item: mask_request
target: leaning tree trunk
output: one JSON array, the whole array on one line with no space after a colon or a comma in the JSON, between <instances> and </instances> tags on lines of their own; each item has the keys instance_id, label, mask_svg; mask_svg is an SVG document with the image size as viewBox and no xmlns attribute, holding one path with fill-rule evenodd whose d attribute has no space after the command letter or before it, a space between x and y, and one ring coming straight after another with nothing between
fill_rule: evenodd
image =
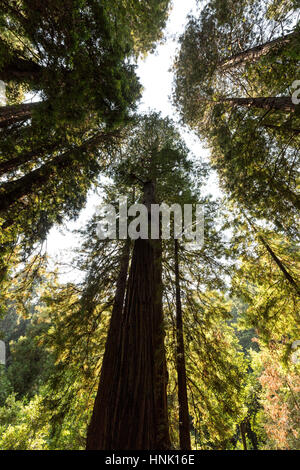
<instances>
[{"instance_id":1,"label":"leaning tree trunk","mask_svg":"<svg viewBox=\"0 0 300 470\"><path fill-rule=\"evenodd\" d=\"M296 291L299 296L300 294L300 289L297 282L296 281L293 277L287 270L282 262L275 253L267 242L262 236L258 234L258 238L279 268L288 282L291 284ZM251 226L255 233L259 233L255 226L243 211L244 215L250 226Z\"/></svg>"},{"instance_id":2,"label":"leaning tree trunk","mask_svg":"<svg viewBox=\"0 0 300 470\"><path fill-rule=\"evenodd\" d=\"M115 342L114 356L111 360L111 367L107 366L101 378L103 385L111 391L110 396L103 400L104 392L99 388L95 403L92 417L87 436L87 450L161 450L170 448L167 402L167 372L164 345L164 336L162 302L161 255L161 241L139 239L135 241L127 288L124 310L118 333L108 339L106 348L113 348L111 341ZM145 205L155 203L154 187L153 183L146 183L144 188L145 194Z\"/></svg>"},{"instance_id":3,"label":"leaning tree trunk","mask_svg":"<svg viewBox=\"0 0 300 470\"><path fill-rule=\"evenodd\" d=\"M39 101L34 103L26 103L15 105L0 106L0 128L3 128L18 122L22 121L26 121L32 117L32 111L36 108L40 106Z\"/></svg>"},{"instance_id":4,"label":"leaning tree trunk","mask_svg":"<svg viewBox=\"0 0 300 470\"><path fill-rule=\"evenodd\" d=\"M53 182L53 178L61 175L65 170L77 172L80 167L78 162L86 152L88 154L102 142L116 135L113 131L106 133L99 133L87 140L80 146L76 148L68 150L64 153L55 157L40 167L34 170L22 177L16 180L7 183L3 183L0 187L0 213L6 211L14 204L24 197L34 192L38 192L44 188L49 182Z\"/></svg>"},{"instance_id":5,"label":"leaning tree trunk","mask_svg":"<svg viewBox=\"0 0 300 470\"><path fill-rule=\"evenodd\" d=\"M295 128L284 126L275 125L271 124L263 124L263 127L281 132L282 133L289 133L293 134L298 135L300 134L300 130L299 128Z\"/></svg>"},{"instance_id":6,"label":"leaning tree trunk","mask_svg":"<svg viewBox=\"0 0 300 470\"><path fill-rule=\"evenodd\" d=\"M288 96L283 96L281 97L267 97L245 98L236 98L238 97L224 98L217 100L221 103L227 103L231 105L231 106L250 107L261 109L270 110L278 110L286 112L294 112L297 105L292 102L292 98Z\"/></svg>"},{"instance_id":7,"label":"leaning tree trunk","mask_svg":"<svg viewBox=\"0 0 300 470\"><path fill-rule=\"evenodd\" d=\"M38 148L31 150L25 151L21 154L13 158L0 162L0 177L8 173L16 170L23 165L27 163L36 161L40 157L46 157L52 152L59 149L59 142L48 144L43 145Z\"/></svg>"},{"instance_id":8,"label":"leaning tree trunk","mask_svg":"<svg viewBox=\"0 0 300 470\"><path fill-rule=\"evenodd\" d=\"M181 295L179 270L178 249L178 241L176 238L174 242L175 252L175 274L176 296L176 338L177 342L176 359L177 374L178 380L178 392L179 414L179 427L180 449L183 450L191 450L190 431L190 424L188 404L187 389L186 367L185 360L185 354L183 330Z\"/></svg>"},{"instance_id":9,"label":"leaning tree trunk","mask_svg":"<svg viewBox=\"0 0 300 470\"><path fill-rule=\"evenodd\" d=\"M300 294L300 289L297 283L290 273L287 270L284 265L274 252L270 246L265 240L262 236L259 236L259 239L265 247L272 258L279 268L283 274L284 276L293 287L296 291L299 296Z\"/></svg>"},{"instance_id":10,"label":"leaning tree trunk","mask_svg":"<svg viewBox=\"0 0 300 470\"><path fill-rule=\"evenodd\" d=\"M261 58L264 55L268 54L269 51L276 47L280 47L290 43L293 38L297 37L297 33L294 32L259 45L248 49L225 59L219 63L218 68L224 70L230 69L230 68L238 66L245 63L254 62Z\"/></svg>"}]
</instances>

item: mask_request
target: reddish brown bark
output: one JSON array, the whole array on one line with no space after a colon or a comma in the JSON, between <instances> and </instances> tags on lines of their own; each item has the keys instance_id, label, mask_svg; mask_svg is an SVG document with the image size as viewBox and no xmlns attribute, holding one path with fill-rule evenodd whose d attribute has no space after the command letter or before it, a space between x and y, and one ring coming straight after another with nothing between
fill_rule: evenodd
<instances>
[{"instance_id":1,"label":"reddish brown bark","mask_svg":"<svg viewBox=\"0 0 300 470\"><path fill-rule=\"evenodd\" d=\"M232 56L224 60L220 63L218 67L225 70L249 62L254 62L264 55L265 55L275 47L280 47L287 44L291 42L291 40L297 37L297 33L294 32L259 45L248 49Z\"/></svg>"},{"instance_id":2,"label":"reddish brown bark","mask_svg":"<svg viewBox=\"0 0 300 470\"><path fill-rule=\"evenodd\" d=\"M184 343L182 310L179 267L178 250L178 240L175 240L174 244L175 250L175 274L176 296L176 337L177 341L176 360L178 383L179 420L179 427L180 449L183 450L191 450L190 431L190 424L188 403L187 390L187 384Z\"/></svg>"},{"instance_id":3,"label":"reddish brown bark","mask_svg":"<svg viewBox=\"0 0 300 470\"><path fill-rule=\"evenodd\" d=\"M15 123L22 121L26 121L32 117L32 111L40 106L39 102L34 103L25 103L17 105L7 106L0 106L0 128L6 127Z\"/></svg>"},{"instance_id":4,"label":"reddish brown bark","mask_svg":"<svg viewBox=\"0 0 300 470\"><path fill-rule=\"evenodd\" d=\"M119 326L120 331L114 333L106 347L112 348L112 342L116 343L114 347L114 357L110 359L112 366L104 369L94 407L93 413L87 436L87 450L158 450L170 448L167 406L167 374L164 345L163 315L162 308L161 253L161 240L156 241L137 239L134 245L122 322ZM149 193L154 201L154 189L148 190L152 183L145 183L145 191L149 203ZM112 392L108 395L101 388L101 383Z\"/></svg>"},{"instance_id":5,"label":"reddish brown bark","mask_svg":"<svg viewBox=\"0 0 300 470\"><path fill-rule=\"evenodd\" d=\"M219 100L219 102L226 103L230 104L232 106L251 107L268 110L279 110L287 112L294 112L296 109L296 105L292 102L292 98L288 96L284 96L282 97L267 97L245 98L224 98Z\"/></svg>"}]
</instances>

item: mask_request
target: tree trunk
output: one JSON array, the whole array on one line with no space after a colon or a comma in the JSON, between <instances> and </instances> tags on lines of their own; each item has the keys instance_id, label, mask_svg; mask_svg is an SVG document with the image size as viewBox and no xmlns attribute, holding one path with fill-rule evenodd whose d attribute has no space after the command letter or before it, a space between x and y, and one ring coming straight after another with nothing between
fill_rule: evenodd
<instances>
[{"instance_id":1,"label":"tree trunk","mask_svg":"<svg viewBox=\"0 0 300 470\"><path fill-rule=\"evenodd\" d=\"M81 159L84 152L89 152L107 138L111 138L116 133L112 132L113 133L100 133L84 142L80 147L71 149L60 155L54 158L40 167L15 181L4 183L0 186L0 213L6 211L15 203L23 197L30 194L34 191L39 191L55 176L68 168L70 172L73 165L77 167L73 169L78 170L79 164L75 162L77 159L76 154L78 154Z\"/></svg>"},{"instance_id":2,"label":"tree trunk","mask_svg":"<svg viewBox=\"0 0 300 470\"><path fill-rule=\"evenodd\" d=\"M21 165L35 161L39 157L40 157L48 154L59 148L59 144L57 141L55 144L51 144L42 146L40 148L24 152L18 156L5 161L0 161L0 177L10 172L18 169Z\"/></svg>"},{"instance_id":3,"label":"tree trunk","mask_svg":"<svg viewBox=\"0 0 300 470\"><path fill-rule=\"evenodd\" d=\"M267 250L268 252L279 268L284 275L284 276L295 289L298 294L299 296L300 294L300 290L298 284L287 270L284 265L274 252L267 242L266 241L261 235L258 235L258 238ZM255 226L243 211L244 215L250 226L251 226L255 233L259 232L258 231Z\"/></svg>"},{"instance_id":4,"label":"tree trunk","mask_svg":"<svg viewBox=\"0 0 300 470\"><path fill-rule=\"evenodd\" d=\"M130 254L130 241L126 240L120 263L120 270L116 287L116 292L106 344L103 360L99 385L94 407L93 413L88 431L87 442L87 448L90 449L96 448L98 440L103 441L105 438L102 433L107 430L107 419L111 419L108 411L111 397L114 392L115 385L113 381L107 378L114 378L117 372L119 346L123 311Z\"/></svg>"},{"instance_id":5,"label":"tree trunk","mask_svg":"<svg viewBox=\"0 0 300 470\"><path fill-rule=\"evenodd\" d=\"M250 420L249 418L246 418L245 422L246 434L250 440L253 448L253 450L258 450L258 442L256 434L252 429L251 425Z\"/></svg>"},{"instance_id":6,"label":"tree trunk","mask_svg":"<svg viewBox=\"0 0 300 470\"><path fill-rule=\"evenodd\" d=\"M244 450L247 451L247 444L245 430L245 425L243 421L240 425L240 428L242 440Z\"/></svg>"},{"instance_id":7,"label":"tree trunk","mask_svg":"<svg viewBox=\"0 0 300 470\"><path fill-rule=\"evenodd\" d=\"M225 98L221 97L214 101L214 100L207 98L203 97L197 98L200 102L216 104L228 103L232 107L248 107L259 109L280 111L289 112L295 112L297 106L292 102L292 98L288 96L284 96L280 97L266 97L244 98L235 97Z\"/></svg>"},{"instance_id":8,"label":"tree trunk","mask_svg":"<svg viewBox=\"0 0 300 470\"><path fill-rule=\"evenodd\" d=\"M38 85L40 82L42 76L43 68L36 63L30 60L26 60L18 58L13 58L10 62L4 65L0 70L0 80L7 82L12 81L18 83L28 83Z\"/></svg>"},{"instance_id":9,"label":"tree trunk","mask_svg":"<svg viewBox=\"0 0 300 470\"><path fill-rule=\"evenodd\" d=\"M294 32L278 38L267 42L263 44L250 48L240 53L236 54L231 57L224 60L218 65L218 68L225 70L229 69L248 62L254 62L264 55L265 55L272 49L278 46L282 46L288 44L293 38L297 37L297 33Z\"/></svg>"},{"instance_id":10,"label":"tree trunk","mask_svg":"<svg viewBox=\"0 0 300 470\"><path fill-rule=\"evenodd\" d=\"M292 102L292 98L288 96L281 97L267 97L245 98L235 98L237 97L229 98L223 98L218 101L221 103L226 103L226 102L232 106L249 107L268 110L278 110L288 112L294 112L296 109L296 105Z\"/></svg>"},{"instance_id":11,"label":"tree trunk","mask_svg":"<svg viewBox=\"0 0 300 470\"><path fill-rule=\"evenodd\" d=\"M291 133L297 135L299 135L300 133L300 129L294 128L290 128L286 126L282 126L270 124L263 124L264 127L270 129L277 130L280 132Z\"/></svg>"},{"instance_id":12,"label":"tree trunk","mask_svg":"<svg viewBox=\"0 0 300 470\"><path fill-rule=\"evenodd\" d=\"M183 450L191 450L190 431L190 424L188 404L187 389L186 367L185 360L185 354L183 330L182 308L181 301L180 278L179 274L178 245L178 241L176 238L174 242L175 248L175 274L176 296L176 337L177 341L176 362L178 381L178 391L179 413L179 427L180 449Z\"/></svg>"},{"instance_id":13,"label":"tree trunk","mask_svg":"<svg viewBox=\"0 0 300 470\"><path fill-rule=\"evenodd\" d=\"M32 111L36 108L40 106L39 101L34 103L25 103L17 105L7 106L0 106L0 128L3 128L20 121L26 121L32 117Z\"/></svg>"},{"instance_id":14,"label":"tree trunk","mask_svg":"<svg viewBox=\"0 0 300 470\"><path fill-rule=\"evenodd\" d=\"M120 332L108 341L115 341L115 358L112 367L106 369L102 381L111 391L110 395L103 403L100 388L96 399L92 419L88 430L87 441L87 450L161 450L170 448L167 406L167 373L165 357L162 302L161 255L161 240L147 240L139 239L135 241ZM155 202L155 192L153 183L144 183L145 205ZM111 344L107 343L107 348L112 348Z\"/></svg>"},{"instance_id":15,"label":"tree trunk","mask_svg":"<svg viewBox=\"0 0 300 470\"><path fill-rule=\"evenodd\" d=\"M295 289L298 294L299 296L300 294L300 290L298 284L286 269L284 265L274 252L272 249L264 239L261 235L259 238L267 250L270 255L284 275L284 276Z\"/></svg>"}]
</instances>

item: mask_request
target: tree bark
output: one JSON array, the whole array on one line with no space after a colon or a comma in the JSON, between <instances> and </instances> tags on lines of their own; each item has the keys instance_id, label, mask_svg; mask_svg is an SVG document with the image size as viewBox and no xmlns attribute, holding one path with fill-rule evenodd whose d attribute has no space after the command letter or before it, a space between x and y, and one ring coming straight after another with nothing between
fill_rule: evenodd
<instances>
[{"instance_id":1,"label":"tree bark","mask_svg":"<svg viewBox=\"0 0 300 470\"><path fill-rule=\"evenodd\" d=\"M111 318L102 365L98 390L94 406L93 413L88 431L87 442L87 449L93 449L97 444L97 440L104 440L105 436L102 435L107 426L107 419L110 419L109 410L109 405L111 397L114 392L115 385L113 381L108 379L115 377L117 371L119 347L123 311L130 254L130 241L126 240L120 263L120 270L117 282L115 298ZM102 424L106 422L106 426Z\"/></svg>"},{"instance_id":2,"label":"tree bark","mask_svg":"<svg viewBox=\"0 0 300 470\"><path fill-rule=\"evenodd\" d=\"M239 98L235 97L231 98L223 98L219 100L219 103L227 103L231 105L231 106L250 107L261 109L270 110L278 110L288 112L294 112L296 109L296 105L292 102L292 98L288 96L284 96L282 97L267 97L245 98Z\"/></svg>"},{"instance_id":3,"label":"tree bark","mask_svg":"<svg viewBox=\"0 0 300 470\"><path fill-rule=\"evenodd\" d=\"M291 275L286 269L284 265L274 252L267 242L266 242L262 236L259 236L259 238L263 245L264 245L268 252L279 268L284 275L284 276L295 289L298 294L299 295L300 295L300 291L299 287L297 283Z\"/></svg>"},{"instance_id":4,"label":"tree bark","mask_svg":"<svg viewBox=\"0 0 300 470\"><path fill-rule=\"evenodd\" d=\"M4 128L17 122L29 120L32 116L32 111L40 106L39 101L34 103L25 103L17 105L5 106L0 106L0 128Z\"/></svg>"},{"instance_id":5,"label":"tree bark","mask_svg":"<svg viewBox=\"0 0 300 470\"><path fill-rule=\"evenodd\" d=\"M31 60L26 60L18 58L13 58L12 60L3 66L0 70L0 80L6 82L13 81L17 83L28 83L32 84L39 85L42 77L43 71L43 67L36 63Z\"/></svg>"},{"instance_id":6,"label":"tree bark","mask_svg":"<svg viewBox=\"0 0 300 470\"><path fill-rule=\"evenodd\" d=\"M244 450L247 451L247 444L245 430L245 425L243 421L240 425L240 428L242 440Z\"/></svg>"},{"instance_id":7,"label":"tree bark","mask_svg":"<svg viewBox=\"0 0 300 470\"><path fill-rule=\"evenodd\" d=\"M258 442L256 434L252 429L251 425L250 420L249 418L246 418L245 423L246 434L250 440L253 448L253 450L258 450Z\"/></svg>"},{"instance_id":8,"label":"tree bark","mask_svg":"<svg viewBox=\"0 0 300 470\"><path fill-rule=\"evenodd\" d=\"M0 177L10 172L18 169L21 165L35 161L39 157L43 156L52 152L59 148L59 143L55 141L55 144L44 145L39 148L24 152L18 156L2 162L0 162Z\"/></svg>"},{"instance_id":9,"label":"tree bark","mask_svg":"<svg viewBox=\"0 0 300 470\"><path fill-rule=\"evenodd\" d=\"M100 133L87 140L78 148L71 149L60 155L54 158L40 167L15 181L4 183L0 186L0 213L6 211L15 203L23 197L35 191L41 190L51 179L53 177L61 172L71 168L76 162L76 153L82 158L82 153L87 152L97 147L97 145L108 137L115 135L112 133Z\"/></svg>"},{"instance_id":10,"label":"tree bark","mask_svg":"<svg viewBox=\"0 0 300 470\"><path fill-rule=\"evenodd\" d=\"M176 361L178 384L179 419L179 427L180 449L183 450L191 450L190 429L190 424L188 403L187 390L187 385L184 342L182 310L180 282L178 252L179 248L177 239L174 240L175 256L175 275L176 297L176 338L177 342Z\"/></svg>"},{"instance_id":11,"label":"tree bark","mask_svg":"<svg viewBox=\"0 0 300 470\"><path fill-rule=\"evenodd\" d=\"M137 239L134 244L132 259L120 332L109 341L116 341L114 366L105 375L102 379L102 383L112 391L105 401L101 400L101 393L100 388L96 399L92 418L87 435L87 450L161 450L170 448L167 406L167 373L165 357L162 302L161 255L161 240L151 240ZM145 204L154 203L155 197L154 184L145 182L144 192L146 196ZM109 342L106 347L113 347Z\"/></svg>"},{"instance_id":12,"label":"tree bark","mask_svg":"<svg viewBox=\"0 0 300 470\"><path fill-rule=\"evenodd\" d=\"M263 44L250 48L240 53L234 55L229 58L225 59L219 63L218 68L225 70L229 69L248 62L254 62L264 55L266 55L269 51L278 46L282 46L288 44L293 38L297 37L297 33L294 32L267 42Z\"/></svg>"},{"instance_id":13,"label":"tree bark","mask_svg":"<svg viewBox=\"0 0 300 470\"><path fill-rule=\"evenodd\" d=\"M211 99L203 97L198 98L198 102L217 104L227 103L233 107L250 107L258 109L271 110L289 112L295 112L297 106L292 102L292 98L288 96L283 96L281 97L266 97L244 98L235 97L223 98L221 97L216 100Z\"/></svg>"}]
</instances>

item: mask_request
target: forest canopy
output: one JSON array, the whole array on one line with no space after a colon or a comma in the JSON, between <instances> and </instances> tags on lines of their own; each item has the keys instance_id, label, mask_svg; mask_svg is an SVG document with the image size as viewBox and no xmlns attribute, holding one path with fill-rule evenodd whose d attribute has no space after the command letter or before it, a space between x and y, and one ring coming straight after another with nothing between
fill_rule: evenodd
<instances>
[{"instance_id":1,"label":"forest canopy","mask_svg":"<svg viewBox=\"0 0 300 470\"><path fill-rule=\"evenodd\" d=\"M173 104L173 116L150 106L145 112L141 65L153 59L172 55L170 33L182 0L64 0L0 0L0 125L0 450L186 450L300 450L300 258L299 247L300 57L300 0L222 0L194 1L182 33L177 34L176 53L172 60L169 104ZM70 241L77 239L79 244L54 261L47 245L55 228L66 232ZM104 205L114 213L115 237L99 237L99 226L108 220ZM125 199L128 206L128 222L131 229L124 232L122 204ZM189 236L199 229L203 243L191 243ZM181 224L189 208L194 211L188 227ZM162 207L171 207L167 223ZM84 213L88 213L84 224L77 223ZM154 224L154 208L161 210Z\"/></svg>"}]
</instances>

